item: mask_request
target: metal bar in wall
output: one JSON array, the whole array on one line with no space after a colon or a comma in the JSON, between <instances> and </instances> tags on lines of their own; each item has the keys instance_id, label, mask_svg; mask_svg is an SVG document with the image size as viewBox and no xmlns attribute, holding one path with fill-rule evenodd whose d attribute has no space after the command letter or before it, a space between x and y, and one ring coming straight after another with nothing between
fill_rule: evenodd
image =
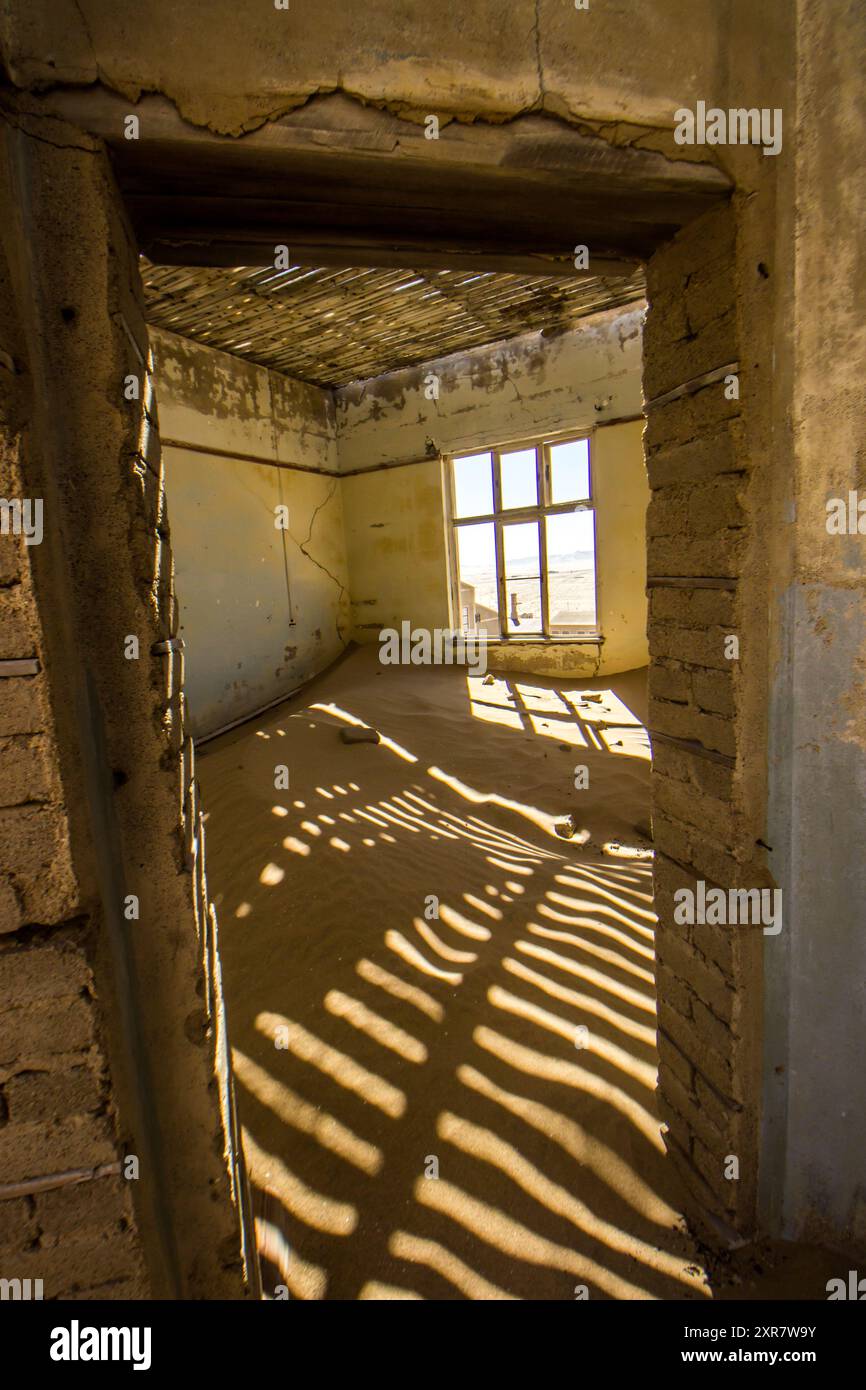
<instances>
[{"instance_id":1,"label":"metal bar in wall","mask_svg":"<svg viewBox=\"0 0 866 1390\"><path fill-rule=\"evenodd\" d=\"M536 519L540 516L564 514L586 510L593 510L593 502L586 500L578 502L570 502L555 504L544 507L532 507L508 509L502 513L503 519L508 522L531 521ZM488 522L494 519L494 513L468 517L462 517L452 523L457 527Z\"/></svg>"},{"instance_id":2,"label":"metal bar in wall","mask_svg":"<svg viewBox=\"0 0 866 1390\"><path fill-rule=\"evenodd\" d=\"M498 448L491 451L493 473L494 523L497 589L499 610L499 629L501 637L506 637L508 632L507 596L505 578L503 521L501 514L502 506L500 455Z\"/></svg>"},{"instance_id":3,"label":"metal bar in wall","mask_svg":"<svg viewBox=\"0 0 866 1390\"><path fill-rule=\"evenodd\" d=\"M454 491L454 471L451 459L443 457L440 461L442 474L442 493L444 501L446 538L446 551L448 558L448 573L452 628L463 631L459 569L456 539L454 528L455 500ZM455 613L457 617L456 625L454 621Z\"/></svg>"},{"instance_id":4,"label":"metal bar in wall","mask_svg":"<svg viewBox=\"0 0 866 1390\"><path fill-rule=\"evenodd\" d=\"M541 609L541 625L543 636L550 637L550 628L548 577L547 528L546 512L537 519L540 567ZM547 501L546 480L545 476L547 464L545 443L541 442L536 447L536 482L538 503L546 507Z\"/></svg>"},{"instance_id":5,"label":"metal bar in wall","mask_svg":"<svg viewBox=\"0 0 866 1390\"><path fill-rule=\"evenodd\" d=\"M595 623L596 629L600 630L600 604L601 598L599 576L599 567L597 561L597 515L594 497L594 452L592 439L588 438L588 488L592 512L592 534L593 578L595 606Z\"/></svg>"}]
</instances>

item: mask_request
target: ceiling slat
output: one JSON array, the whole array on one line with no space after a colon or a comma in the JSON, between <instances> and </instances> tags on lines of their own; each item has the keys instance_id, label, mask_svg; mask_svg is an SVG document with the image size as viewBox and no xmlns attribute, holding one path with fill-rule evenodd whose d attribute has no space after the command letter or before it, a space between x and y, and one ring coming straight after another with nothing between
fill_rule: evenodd
<instances>
[{"instance_id":1,"label":"ceiling slat","mask_svg":"<svg viewBox=\"0 0 866 1390\"><path fill-rule=\"evenodd\" d=\"M271 267L196 268L155 265L141 258L148 319L154 325L321 386L333 387L541 329L567 328L588 314L638 301L645 292L641 271L628 278L553 277L464 270L424 271L296 266L280 273Z\"/></svg>"}]
</instances>

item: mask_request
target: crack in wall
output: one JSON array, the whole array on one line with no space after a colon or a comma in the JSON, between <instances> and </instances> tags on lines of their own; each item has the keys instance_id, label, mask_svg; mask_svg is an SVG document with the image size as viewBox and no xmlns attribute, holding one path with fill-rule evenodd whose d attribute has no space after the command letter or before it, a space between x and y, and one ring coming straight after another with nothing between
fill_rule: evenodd
<instances>
[{"instance_id":1,"label":"crack in wall","mask_svg":"<svg viewBox=\"0 0 866 1390\"><path fill-rule=\"evenodd\" d=\"M344 584L306 549L311 540L315 521L319 513L334 497L339 479L335 478L332 483L328 493L324 500L316 506L312 514L306 539L300 543L293 535L292 537L302 554L327 575L335 584L339 590L337 608L335 616L335 624L338 641L343 642L343 634L340 624L340 611L341 603L347 592Z\"/></svg>"},{"instance_id":2,"label":"crack in wall","mask_svg":"<svg viewBox=\"0 0 866 1390\"><path fill-rule=\"evenodd\" d=\"M541 56L540 11L540 0L535 0L533 29L532 33L539 90L537 105L539 109L544 109L544 80Z\"/></svg>"}]
</instances>

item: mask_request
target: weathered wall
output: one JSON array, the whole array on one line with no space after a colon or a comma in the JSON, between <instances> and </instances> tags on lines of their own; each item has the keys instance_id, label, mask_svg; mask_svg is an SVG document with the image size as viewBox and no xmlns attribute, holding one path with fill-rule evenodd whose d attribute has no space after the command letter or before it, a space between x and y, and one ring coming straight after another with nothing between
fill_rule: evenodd
<instances>
[{"instance_id":1,"label":"weathered wall","mask_svg":"<svg viewBox=\"0 0 866 1390\"><path fill-rule=\"evenodd\" d=\"M598 428L592 439L597 532L598 599L601 630L605 638L599 673L612 674L646 665L648 659L646 577L646 514L650 496L642 445L643 421Z\"/></svg>"},{"instance_id":2,"label":"weathered wall","mask_svg":"<svg viewBox=\"0 0 866 1390\"><path fill-rule=\"evenodd\" d=\"M641 414L640 360L642 308L596 315L576 329L549 340L537 334L427 363L337 391L338 454L341 472L402 460L421 460L431 449L456 453L564 429L592 429L606 421ZM372 641L382 627L399 627L403 619L425 627L449 627L446 526L440 464L434 460L343 477L355 639ZM648 496L639 422L597 428L592 441L597 538L599 618L605 644L523 644L489 652L490 665L562 674L613 673L647 664L644 519ZM431 377L436 377L439 398L427 399Z\"/></svg>"},{"instance_id":3,"label":"weathered wall","mask_svg":"<svg viewBox=\"0 0 866 1390\"><path fill-rule=\"evenodd\" d=\"M441 450L464 448L566 427L579 429L640 412L640 335L642 309L599 314L579 329L548 341L539 335L437 361L342 390L334 395L157 329L153 334L166 471L192 730L198 737L260 708L299 685L336 657L349 637L366 642L405 619L428 628L449 626L447 539L439 459L354 474L382 462L423 459L430 437ZM491 658L530 670L612 673L646 664L643 527L648 494L638 423L598 429L593 441L599 563L599 609L605 645L526 646ZM289 505L287 545L273 525L274 506ZM439 400L427 401L423 387L431 371L439 377ZM254 463L255 457L318 471L314 473Z\"/></svg>"},{"instance_id":4,"label":"weathered wall","mask_svg":"<svg viewBox=\"0 0 866 1390\"><path fill-rule=\"evenodd\" d=\"M756 1196L760 1048L761 926L676 922L673 895L684 887L696 894L698 881L723 888L768 886L756 844L753 765L744 716L760 667L761 630L751 621L750 560L752 459L741 427L741 401L727 398L724 375L702 386L701 375L727 366L739 373L739 340L735 307L736 219L727 209L694 223L649 262L646 336L647 461L652 497L647 519L650 598L650 730L653 743L653 825L655 848L661 1104L669 1128L668 1143L699 1203L731 1227L747 1229L753 1219ZM725 1171L729 1154L740 1160L740 1178L731 1181ZM672 400L666 394L698 378L694 386ZM731 636L741 643L737 656L727 642Z\"/></svg>"},{"instance_id":5,"label":"weathered wall","mask_svg":"<svg viewBox=\"0 0 866 1390\"><path fill-rule=\"evenodd\" d=\"M774 549L770 617L772 676L770 699L770 863L785 896L786 924L783 936L766 940L767 1019L764 1216L790 1237L833 1241L841 1231L866 1250L866 1112L862 1103L864 1041L866 1037L865 826L866 814L866 536L859 534L828 534L827 502L855 494L865 512L866 322L866 254L860 230L866 222L866 194L862 174L862 140L866 118L861 60L866 47L866 10L848 1L830 6L797 5L799 107L786 188L789 212L785 230L788 343L782 362L794 379L790 399L778 403L778 437L785 454L765 535Z\"/></svg>"},{"instance_id":6,"label":"weathered wall","mask_svg":"<svg viewBox=\"0 0 866 1390\"><path fill-rule=\"evenodd\" d=\"M232 1107L213 915L208 913L202 839L189 740L185 735L172 568L137 261L105 158L90 139L57 123L23 116L2 126L3 341L8 362L0 378L25 497L44 499L44 538L28 555L39 616L10 639L16 655L36 655L45 674L30 696L40 704L11 718L35 726L6 843L20 915L3 953L3 983L12 987L3 1051L10 1121L3 1138L10 1171L28 1183L59 1170L114 1161L119 1150L138 1159L137 1181L102 1178L49 1195L42 1235L31 1200L14 1230L19 1251L39 1236L25 1273L45 1279L47 1298L110 1282L121 1298L143 1287L136 1257L136 1231L153 1296L234 1297L243 1295L239 1227L231 1199L242 1187L232 1136ZM7 598L27 611L29 582L22 569ZM34 893L25 881L54 857L57 871ZM45 834L66 837L75 880L61 851L53 855ZM132 1197L135 1224L121 1237L122 1200ZM21 815L33 821L30 848L22 843ZM127 400L123 385L134 376L138 397ZM54 1249L61 1236L68 1263Z\"/></svg>"},{"instance_id":7,"label":"weathered wall","mask_svg":"<svg viewBox=\"0 0 866 1390\"><path fill-rule=\"evenodd\" d=\"M336 396L340 472L387 462L424 458L428 439L443 453L458 453L565 428L586 429L610 420L641 416L641 344L642 306L625 310L613 310L588 318L579 327L549 339L536 332L489 348L478 348L337 390ZM438 399L428 399L425 390L430 373L438 378Z\"/></svg>"},{"instance_id":8,"label":"weathered wall","mask_svg":"<svg viewBox=\"0 0 866 1390\"><path fill-rule=\"evenodd\" d=\"M399 51L393 50L395 21L391 0L373 0L360 11L339 0L324 0L313 10L295 5L278 12L272 4L238 10L235 0L210 0L206 25L194 11L168 0L147 0L137 5L134 36L129 32L124 7L113 0L60 0L50 8L17 1L4 7L0 37L14 79L21 87L102 82L133 100L144 91L163 91L190 122L235 135L299 105L318 92L339 90L410 116L433 111L470 119L500 120L537 106L574 119L621 123L623 140L636 137L631 125L669 127L674 108L700 100L723 103L749 75L779 66L778 34L789 8L787 0L771 0L759 8L742 0L720 6L716 0L672 0L636 11L631 0L609 0L582 12L559 0L517 0L505 9L489 0L471 7L445 5L429 12L411 5L401 8ZM734 60L754 54L754 67Z\"/></svg>"},{"instance_id":9,"label":"weathered wall","mask_svg":"<svg viewBox=\"0 0 866 1390\"><path fill-rule=\"evenodd\" d=\"M71 861L68 820L42 633L30 564L31 550L20 535L0 535L0 676L0 1012L0 1279L42 1280L44 1297L148 1297L149 1291L131 1199L131 1184L120 1174L121 1146L93 973L94 933ZM23 419L19 377L23 366L23 344L17 333L5 260L0 258L0 337L5 355L0 382L0 495L7 500L25 495L18 457ZM17 660L34 674L5 674Z\"/></svg>"},{"instance_id":10,"label":"weathered wall","mask_svg":"<svg viewBox=\"0 0 866 1390\"><path fill-rule=\"evenodd\" d=\"M157 385L180 612L180 630L186 646L186 677L191 732L198 737L254 712L299 686L335 659L348 639L348 587L340 487L337 478L332 394L158 329L153 334ZM288 529L276 528L277 507L288 506Z\"/></svg>"},{"instance_id":11,"label":"weathered wall","mask_svg":"<svg viewBox=\"0 0 866 1390\"><path fill-rule=\"evenodd\" d=\"M657 764L657 785L680 782L682 824L718 825L719 845L741 865L771 844L773 872L787 889L783 952L767 938L769 1023L766 1065L772 1118L762 1158L769 1194L764 1216L772 1230L825 1230L844 1240L857 1224L858 1177L840 1150L861 1153L860 1067L849 1062L862 1036L850 993L858 959L850 914L863 897L850 869L863 863L860 828L847 810L862 803L861 753L841 715L859 695L850 633L851 545L840 539L834 560L807 525L817 507L809 470L836 495L862 436L862 398L853 379L860 311L851 297L863 274L853 251L857 138L840 84L861 90L854 66L862 49L862 6L851 0L825 6L744 0L676 0L652 7L616 0L578 12L560 0L406 10L395 53L392 7L383 0L351 11L339 0L281 11L214 0L206 24L170 0L142 0L132 27L124 6L104 0L67 0L51 8L13 1L3 8L0 35L13 82L32 88L103 82L134 101L143 90L164 91L189 121L236 133L335 86L414 118L429 112L498 120L539 108L603 130L604 138L717 161L735 178L735 244L726 291L733 288L742 380L741 417L728 442L714 396L696 392L694 403L661 411L650 447L682 451L668 486L714 478L730 441L747 490L742 529L740 558L735 590L683 593L662 586L653 621L681 630L682 644L653 657L670 679L698 669L654 696L714 740L736 739L735 768L684 750L679 766ZM687 992L678 1001L692 1021L693 1058L736 1060L746 1104L700 1077L692 1060L676 1074L669 1051L662 1089L692 1159L704 1158L699 1123L718 1119L699 1203L719 1208L717 1153L740 1124L747 1183L730 1214L748 1230L756 1182L758 1089L748 1052L760 1049L761 978L739 933L721 933L699 950L693 941L665 985L672 1001L680 971L704 1010L720 979L703 970L714 950L722 981L716 1029ZM701 99L709 104L784 108L785 152L772 159L750 150L675 147L672 136L673 111ZM719 364L711 317L701 318L701 253L688 237L652 273L689 311L669 326L681 360L656 393ZM705 636L730 627L744 639L741 675L719 685L692 678L712 671ZM766 826L768 669L775 678L772 724L772 832ZM90 225L71 199L57 241ZM661 937L676 942L660 880ZM800 27L800 118L797 126L794 37ZM751 1013L731 1029L724 1014L734 1002ZM735 718L726 722L712 702L731 696ZM767 570L771 580L773 644L767 643ZM677 501L672 493L654 513L665 524ZM828 583L812 564L814 556L833 565ZM681 830L677 842L695 855L703 849ZM794 167L792 131L803 148ZM837 791L846 815L830 810ZM793 324L803 346L795 362Z\"/></svg>"},{"instance_id":12,"label":"weathered wall","mask_svg":"<svg viewBox=\"0 0 866 1390\"><path fill-rule=\"evenodd\" d=\"M397 628L407 618L417 626L430 629L449 627L448 557L443 502L442 462L437 458L421 463L342 478L347 555L350 575L354 641L377 641L381 628Z\"/></svg>"}]
</instances>

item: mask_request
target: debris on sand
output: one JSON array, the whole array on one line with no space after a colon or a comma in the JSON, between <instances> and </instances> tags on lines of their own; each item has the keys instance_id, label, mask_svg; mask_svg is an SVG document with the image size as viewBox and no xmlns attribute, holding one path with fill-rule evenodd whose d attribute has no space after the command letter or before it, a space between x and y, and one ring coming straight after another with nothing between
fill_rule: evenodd
<instances>
[{"instance_id":1,"label":"debris on sand","mask_svg":"<svg viewBox=\"0 0 866 1390\"><path fill-rule=\"evenodd\" d=\"M377 745L380 741L380 734L376 729L365 726L360 727L355 726L340 729L341 740L346 744L372 743Z\"/></svg>"},{"instance_id":2,"label":"debris on sand","mask_svg":"<svg viewBox=\"0 0 866 1390\"><path fill-rule=\"evenodd\" d=\"M555 823L554 828L557 835L561 838L568 839L572 839L577 831L577 823L573 814L569 814L564 820Z\"/></svg>"}]
</instances>

